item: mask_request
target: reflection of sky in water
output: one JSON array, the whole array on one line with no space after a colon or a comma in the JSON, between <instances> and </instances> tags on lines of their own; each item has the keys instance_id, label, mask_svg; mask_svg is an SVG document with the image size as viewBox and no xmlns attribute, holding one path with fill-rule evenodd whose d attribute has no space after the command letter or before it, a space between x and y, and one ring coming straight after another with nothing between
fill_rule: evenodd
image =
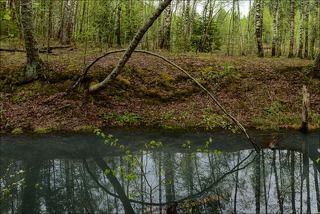
<instances>
[{"instance_id":1,"label":"reflection of sky in water","mask_svg":"<svg viewBox=\"0 0 320 214\"><path fill-rule=\"evenodd\" d=\"M136 171L137 179L130 181L124 179L119 176L121 167L126 171L131 169L125 160L108 148L99 148L100 152L105 153L106 160L110 167L116 170L116 175L125 192L134 199L157 203L168 200L167 193L172 186L173 192L169 198L173 200L178 200L200 192L214 182L222 178L217 184L198 195L196 199L219 195L225 197L218 202L213 200L207 207L201 205L200 212L207 209L229 213L233 211L236 185L237 171L228 174L236 165L250 154L250 145L241 137L223 133L175 133L132 131L119 131L112 132L121 142L142 145L152 139L162 141L165 145L161 150L151 151L144 151L142 156L137 154L137 159L142 163L148 183L140 175L140 169ZM51 135L53 136L6 137L2 138L0 170L0 184L3 190L13 183L18 177L26 179L26 159L41 162L38 184L36 189L40 210L45 211L76 211L80 212L92 209L98 212L119 212L123 211L121 200L116 200L101 189L94 180L83 165L82 157L86 157L90 170L101 185L113 192L112 186L90 156L96 154L94 149L102 144L95 136L84 135ZM261 212L265 212L265 197L264 188L266 188L267 196L268 212L279 212L279 208L274 165L275 160L280 193L283 198L284 212L291 212L291 163L290 152L283 150L274 151L266 149L259 163L253 159L254 155L251 156L238 167L243 168L238 173L238 182L236 206L238 212L252 213L256 212L255 201L255 193L257 168L259 164L261 177L260 190L260 206ZM319 133L314 133L307 136L293 131L293 133L276 133L275 135L252 133L254 141L267 145L272 141L277 141L276 146L281 148L286 147L296 151L294 172L296 211L300 210L300 199L301 169L305 171L299 152L310 155L309 166L310 203L312 212L317 212L316 198L315 175L313 161L319 157ZM10 209L17 210L21 205L23 197L23 192L20 186L12 192L12 198L6 196L2 198L1 213L10 213ZM198 148L202 148L209 135L214 139L209 148L212 152L206 153L200 152L192 153ZM307 210L307 192L306 185L308 176L305 176L303 182L303 211ZM187 141L191 142L191 149L184 149L180 146ZM142 205L131 203L135 210L141 213ZM4 176L4 169L9 169L12 176ZM152 188L152 201L149 195L150 191L149 184ZM66 151L74 151L75 147L78 153L69 153ZM140 191L146 192L142 197ZM215 151L215 149L223 151L222 153ZM144 206L144 210L149 209L148 206ZM173 182L167 182L171 177ZM22 170L25 172L16 174ZM250 163L247 167L243 166Z\"/></svg>"}]
</instances>

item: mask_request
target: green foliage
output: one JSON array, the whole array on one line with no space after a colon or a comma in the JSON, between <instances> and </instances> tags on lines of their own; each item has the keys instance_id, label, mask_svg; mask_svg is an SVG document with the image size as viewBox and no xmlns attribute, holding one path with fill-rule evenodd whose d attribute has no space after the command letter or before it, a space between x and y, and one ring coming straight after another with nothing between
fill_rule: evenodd
<instances>
[{"instance_id":1,"label":"green foliage","mask_svg":"<svg viewBox=\"0 0 320 214\"><path fill-rule=\"evenodd\" d=\"M254 118L253 121L253 125L259 129L271 129L288 128L288 127L295 128L299 128L299 127L301 123L300 115L295 115L291 113L288 113L288 109L286 105L283 103L279 101L275 101L268 107L264 108L263 113L263 117L261 118Z\"/></svg>"},{"instance_id":2,"label":"green foliage","mask_svg":"<svg viewBox=\"0 0 320 214\"><path fill-rule=\"evenodd\" d=\"M52 132L52 128L48 127L36 127L34 130L35 133L40 134L46 134Z\"/></svg>"},{"instance_id":3,"label":"green foliage","mask_svg":"<svg viewBox=\"0 0 320 214\"><path fill-rule=\"evenodd\" d=\"M217 82L223 80L229 80L240 79L241 77L241 76L240 72L236 69L234 65L230 64L226 64L223 66L223 70L221 70L217 71L214 67L207 67L203 69L202 70L201 72L203 77L208 80Z\"/></svg>"},{"instance_id":4,"label":"green foliage","mask_svg":"<svg viewBox=\"0 0 320 214\"><path fill-rule=\"evenodd\" d=\"M23 134L23 132L22 128L16 128L14 129L13 129L11 133L15 135Z\"/></svg>"},{"instance_id":5,"label":"green foliage","mask_svg":"<svg viewBox=\"0 0 320 214\"><path fill-rule=\"evenodd\" d=\"M268 107L264 108L264 112L267 117L271 116L275 116L282 112L283 112L287 109L286 108L280 101L276 101L274 102Z\"/></svg>"},{"instance_id":6,"label":"green foliage","mask_svg":"<svg viewBox=\"0 0 320 214\"><path fill-rule=\"evenodd\" d=\"M138 120L141 120L141 117L134 113L129 112L125 112L122 114L118 114L115 112L111 112L113 113L102 113L100 116L102 119L108 122L110 122L114 121L119 125L121 126L129 124L134 124L140 121Z\"/></svg>"}]
</instances>

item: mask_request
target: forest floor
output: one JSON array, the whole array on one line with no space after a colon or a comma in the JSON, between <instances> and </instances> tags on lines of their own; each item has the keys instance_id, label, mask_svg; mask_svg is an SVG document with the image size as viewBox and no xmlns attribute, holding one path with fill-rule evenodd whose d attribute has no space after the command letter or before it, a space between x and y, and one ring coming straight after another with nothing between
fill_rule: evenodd
<instances>
[{"instance_id":1,"label":"forest floor","mask_svg":"<svg viewBox=\"0 0 320 214\"><path fill-rule=\"evenodd\" d=\"M101 81L112 69L121 55L115 54L101 60L91 68L86 82L65 97L61 94L71 87L89 63L102 53L97 50L86 51L86 58L82 50L55 50L52 55L42 54L41 56L46 65L44 79L28 83L21 84L23 69L26 62L25 53L0 53L0 127L2 132L15 134L28 132L43 133L58 131L91 131L95 128L122 127L158 127L168 129L217 129L221 128L234 130L233 125L205 93L184 74L159 59L138 53L133 55L120 76L103 90L92 94L87 93L86 89L89 82ZM298 129L301 123L301 105L302 101L301 88L306 85L310 94L311 109L310 118L310 129L320 129L320 80L309 78L308 73L312 65L312 60L277 58L264 58L237 56L232 57L206 54L183 54L161 53L166 57L188 71L212 92L225 108L241 122L245 127L267 130L276 130L284 128L293 129Z\"/></svg>"}]
</instances>

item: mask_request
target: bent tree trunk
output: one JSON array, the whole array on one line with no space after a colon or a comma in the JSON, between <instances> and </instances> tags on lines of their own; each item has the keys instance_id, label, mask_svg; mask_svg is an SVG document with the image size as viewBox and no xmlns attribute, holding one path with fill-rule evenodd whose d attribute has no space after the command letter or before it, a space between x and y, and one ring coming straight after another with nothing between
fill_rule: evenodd
<instances>
[{"instance_id":1,"label":"bent tree trunk","mask_svg":"<svg viewBox=\"0 0 320 214\"><path fill-rule=\"evenodd\" d=\"M27 80L32 80L37 78L41 71L42 67L42 60L40 59L38 47L37 42L35 37L33 20L32 9L32 0L21 0L21 15L22 13L21 21L23 30L24 40L27 58L27 64L25 74Z\"/></svg>"},{"instance_id":2,"label":"bent tree trunk","mask_svg":"<svg viewBox=\"0 0 320 214\"><path fill-rule=\"evenodd\" d=\"M90 86L89 91L91 92L96 91L104 87L111 81L115 79L117 75L121 72L124 66L129 59L143 37L144 35L147 31L152 25L166 7L170 4L172 0L166 0L162 2L154 13L144 25L138 32L133 39L130 44L128 48L119 61L117 65L109 75L101 82L97 84Z\"/></svg>"}]
</instances>

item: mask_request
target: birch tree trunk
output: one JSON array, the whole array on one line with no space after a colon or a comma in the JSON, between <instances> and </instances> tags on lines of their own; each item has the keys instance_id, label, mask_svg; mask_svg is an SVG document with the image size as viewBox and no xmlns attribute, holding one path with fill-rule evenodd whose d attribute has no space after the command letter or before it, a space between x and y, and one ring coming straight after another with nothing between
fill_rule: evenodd
<instances>
[{"instance_id":1,"label":"birch tree trunk","mask_svg":"<svg viewBox=\"0 0 320 214\"><path fill-rule=\"evenodd\" d=\"M263 0L257 0L256 3L256 15L255 19L256 37L257 42L258 56L260 57L264 57L263 45L262 40L262 30L263 24L262 20L263 14L262 16L263 10L261 10L263 7Z\"/></svg>"},{"instance_id":2,"label":"birch tree trunk","mask_svg":"<svg viewBox=\"0 0 320 214\"><path fill-rule=\"evenodd\" d=\"M27 58L27 64L25 73L27 81L28 80L32 80L38 78L39 74L41 74L42 66L42 60L40 59L38 45L36 40L34 26L33 22L32 5L32 0L22 0L20 1L21 7L21 15L22 13L21 21L23 30L24 40Z\"/></svg>"},{"instance_id":3,"label":"birch tree trunk","mask_svg":"<svg viewBox=\"0 0 320 214\"><path fill-rule=\"evenodd\" d=\"M279 14L278 15L278 10L279 0L276 0L272 3L274 4L273 7L273 29L272 46L272 56L276 56L276 52L277 38L277 17Z\"/></svg>"},{"instance_id":4,"label":"birch tree trunk","mask_svg":"<svg viewBox=\"0 0 320 214\"><path fill-rule=\"evenodd\" d=\"M170 50L170 46L171 28L171 22L172 12L171 5L170 3L166 9L165 8L164 29L164 34L161 42L160 47L161 48L168 50Z\"/></svg>"},{"instance_id":5,"label":"birch tree trunk","mask_svg":"<svg viewBox=\"0 0 320 214\"><path fill-rule=\"evenodd\" d=\"M295 35L295 0L290 0L290 37L289 48L289 52L288 57L291 58L294 56L293 51Z\"/></svg>"},{"instance_id":6,"label":"birch tree trunk","mask_svg":"<svg viewBox=\"0 0 320 214\"><path fill-rule=\"evenodd\" d=\"M133 52L147 31L152 25L155 21L160 15L166 7L170 4L172 0L166 0L162 2L161 2L155 12L137 33L131 42L128 48L121 58L116 66L110 74L101 82L97 84L90 86L89 91L91 92L96 91L104 87L111 81L115 79L117 75L121 72L124 66L131 56Z\"/></svg>"},{"instance_id":7,"label":"birch tree trunk","mask_svg":"<svg viewBox=\"0 0 320 214\"><path fill-rule=\"evenodd\" d=\"M60 41L62 45L67 45L71 43L71 25L72 27L71 18L71 4L70 0L65 0L64 5L64 18L62 24L62 28Z\"/></svg>"}]
</instances>

